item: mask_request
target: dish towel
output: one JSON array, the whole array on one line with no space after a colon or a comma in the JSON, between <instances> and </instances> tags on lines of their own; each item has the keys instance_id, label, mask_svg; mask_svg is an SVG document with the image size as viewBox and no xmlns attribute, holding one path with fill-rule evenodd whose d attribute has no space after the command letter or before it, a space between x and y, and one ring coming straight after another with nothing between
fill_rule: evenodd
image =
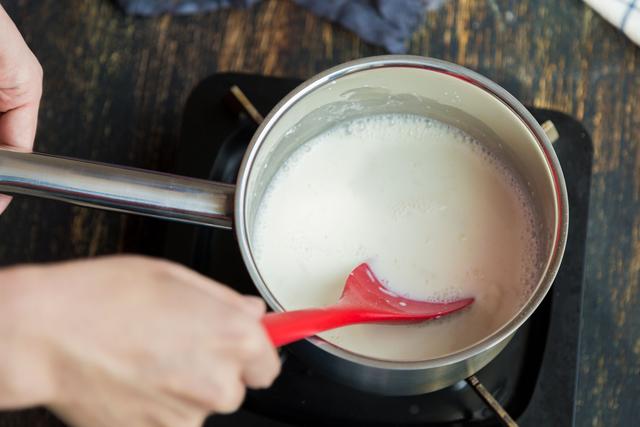
<instances>
[{"instance_id":1,"label":"dish towel","mask_svg":"<svg viewBox=\"0 0 640 427\"><path fill-rule=\"evenodd\" d=\"M338 23L357 34L367 42L384 47L391 53L406 53L408 41L414 32L424 20L426 11L440 7L446 0L292 0L297 4L308 9L315 14ZM227 7L250 7L261 0L116 0L127 14L149 16L166 13L175 14L190 14L214 10Z\"/></svg>"},{"instance_id":2,"label":"dish towel","mask_svg":"<svg viewBox=\"0 0 640 427\"><path fill-rule=\"evenodd\" d=\"M640 45L640 0L583 0L589 5L611 23L621 29L631 40Z\"/></svg>"}]
</instances>

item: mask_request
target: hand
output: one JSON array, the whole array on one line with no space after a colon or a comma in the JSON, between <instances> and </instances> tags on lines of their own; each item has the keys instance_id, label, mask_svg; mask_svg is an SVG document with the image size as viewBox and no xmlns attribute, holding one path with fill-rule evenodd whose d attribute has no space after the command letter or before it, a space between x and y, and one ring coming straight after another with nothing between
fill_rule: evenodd
<instances>
[{"instance_id":1,"label":"hand","mask_svg":"<svg viewBox=\"0 0 640 427\"><path fill-rule=\"evenodd\" d=\"M14 24L0 5L0 144L26 150L32 150L36 129L39 104L42 91L42 83L43 71L38 61L24 41ZM4 211L10 200L8 196L0 195L0 214Z\"/></svg>"},{"instance_id":2,"label":"hand","mask_svg":"<svg viewBox=\"0 0 640 427\"><path fill-rule=\"evenodd\" d=\"M231 413L241 405L246 387L260 388L269 386L279 371L279 360L260 321L266 309L263 301L254 297L246 297L176 264L142 257L119 256L42 266L14 268L0 272L0 302L12 301L8 306L0 306L0 341L3 349L0 353L0 408L37 405L46 405L67 422L77 427L150 426L199 427L208 413Z\"/></svg>"}]
</instances>

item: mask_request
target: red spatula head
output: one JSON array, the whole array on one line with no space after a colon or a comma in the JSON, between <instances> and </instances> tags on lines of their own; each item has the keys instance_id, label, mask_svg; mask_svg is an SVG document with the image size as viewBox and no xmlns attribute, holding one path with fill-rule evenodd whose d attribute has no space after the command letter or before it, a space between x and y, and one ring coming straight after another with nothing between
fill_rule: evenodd
<instances>
[{"instance_id":1,"label":"red spatula head","mask_svg":"<svg viewBox=\"0 0 640 427\"><path fill-rule=\"evenodd\" d=\"M403 322L422 321L440 317L461 309L471 304L475 299L468 298L447 303L439 303L413 300L402 297L389 290L378 280L368 264L364 263L353 270L347 279L346 284L341 297L337 303L328 307L267 314L263 319L263 323L274 346L281 346L316 334L323 331L353 324L372 322Z\"/></svg>"},{"instance_id":2,"label":"red spatula head","mask_svg":"<svg viewBox=\"0 0 640 427\"><path fill-rule=\"evenodd\" d=\"M369 312L371 316L376 317L380 320L390 321L394 320L405 321L421 321L439 317L459 310L471 304L475 299L469 298L444 303L413 300L399 295L387 288L376 276L367 263L362 263L352 271L346 281L345 287L338 303L340 307L356 307L364 312Z\"/></svg>"}]
</instances>

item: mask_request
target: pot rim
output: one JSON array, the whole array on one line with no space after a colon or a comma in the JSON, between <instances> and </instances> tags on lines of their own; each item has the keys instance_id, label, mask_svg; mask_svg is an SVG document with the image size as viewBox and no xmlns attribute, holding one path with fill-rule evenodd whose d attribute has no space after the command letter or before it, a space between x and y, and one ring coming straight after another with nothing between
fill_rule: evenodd
<instances>
[{"instance_id":1,"label":"pot rim","mask_svg":"<svg viewBox=\"0 0 640 427\"><path fill-rule=\"evenodd\" d=\"M546 160L547 172L553 182L555 198L554 204L555 228L553 235L553 247L540 280L527 301L517 313L498 330L466 348L443 356L422 361L392 361L364 356L347 350L316 336L307 339L311 344L339 358L374 368L393 370L426 369L455 364L466 360L493 347L514 333L532 314L547 294L559 269L566 244L568 229L568 197L562 169L549 139L541 126L521 103L502 87L485 77L462 66L438 59L408 55L385 55L364 58L344 63L320 73L299 85L277 104L266 117L254 135L241 164L235 199L235 229L244 262L256 287L271 308L276 311L285 311L273 295L260 274L250 248L245 210L248 180L256 160L257 154L275 124L295 104L303 100L306 95L325 85L342 77L364 71L389 67L412 68L441 73L460 79L485 91L511 110L531 132Z\"/></svg>"}]
</instances>

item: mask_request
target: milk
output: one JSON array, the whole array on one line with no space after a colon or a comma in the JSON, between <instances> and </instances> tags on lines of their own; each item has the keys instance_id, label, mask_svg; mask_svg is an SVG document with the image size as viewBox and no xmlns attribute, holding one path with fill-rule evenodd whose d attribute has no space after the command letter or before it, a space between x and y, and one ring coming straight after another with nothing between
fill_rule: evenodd
<instances>
[{"instance_id":1,"label":"milk","mask_svg":"<svg viewBox=\"0 0 640 427\"><path fill-rule=\"evenodd\" d=\"M349 272L360 263L369 262L377 276L394 292L414 299L443 301L472 296L476 300L470 308L439 320L410 325L357 325L322 333L323 338L349 351L380 359L402 361L419 361L442 356L465 348L494 332L516 314L538 279L539 244L536 239L534 215L526 192L514 174L481 145L463 132L440 122L419 116L394 114L361 118L339 126L307 142L292 155L272 180L261 202L255 225L252 245L259 271L275 297L286 310L326 306L338 300Z\"/></svg>"}]
</instances>

